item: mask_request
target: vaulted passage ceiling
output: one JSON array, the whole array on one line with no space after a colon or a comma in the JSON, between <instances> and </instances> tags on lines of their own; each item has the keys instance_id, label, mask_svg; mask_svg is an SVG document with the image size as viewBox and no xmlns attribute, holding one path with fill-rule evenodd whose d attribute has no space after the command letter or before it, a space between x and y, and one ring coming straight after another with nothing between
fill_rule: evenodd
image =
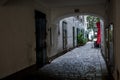
<instances>
[{"instance_id":1,"label":"vaulted passage ceiling","mask_svg":"<svg viewBox=\"0 0 120 80\"><path fill-rule=\"evenodd\" d=\"M50 7L66 7L77 6L81 6L94 5L105 5L106 1L107 0L38 0L41 2L45 4Z\"/></svg>"},{"instance_id":2,"label":"vaulted passage ceiling","mask_svg":"<svg viewBox=\"0 0 120 80\"><path fill-rule=\"evenodd\" d=\"M8 0L0 0L0 5L4 5Z\"/></svg>"}]
</instances>

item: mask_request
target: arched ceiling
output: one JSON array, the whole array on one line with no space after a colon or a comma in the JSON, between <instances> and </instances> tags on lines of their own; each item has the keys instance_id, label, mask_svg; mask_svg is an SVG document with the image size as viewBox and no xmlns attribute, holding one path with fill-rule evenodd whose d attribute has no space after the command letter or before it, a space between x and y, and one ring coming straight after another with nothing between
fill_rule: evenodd
<instances>
[{"instance_id":1,"label":"arched ceiling","mask_svg":"<svg viewBox=\"0 0 120 80\"><path fill-rule=\"evenodd\" d=\"M107 0L37 0L45 4L50 7L65 7L78 6L85 6L90 5L88 6L93 5L105 5Z\"/></svg>"},{"instance_id":2,"label":"arched ceiling","mask_svg":"<svg viewBox=\"0 0 120 80\"><path fill-rule=\"evenodd\" d=\"M8 0L0 0L0 5L4 5Z\"/></svg>"},{"instance_id":3,"label":"arched ceiling","mask_svg":"<svg viewBox=\"0 0 120 80\"><path fill-rule=\"evenodd\" d=\"M94 16L99 18L103 21L105 21L103 17L95 14L87 13L83 13L85 14L74 14L64 15L57 18L54 22L54 24L58 23L59 21L65 18L76 16L81 15L89 15Z\"/></svg>"}]
</instances>

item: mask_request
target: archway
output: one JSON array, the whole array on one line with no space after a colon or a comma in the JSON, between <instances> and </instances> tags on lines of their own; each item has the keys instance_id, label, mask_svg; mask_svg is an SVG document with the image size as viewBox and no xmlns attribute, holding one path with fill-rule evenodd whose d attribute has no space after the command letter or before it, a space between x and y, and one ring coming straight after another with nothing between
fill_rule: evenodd
<instances>
[{"instance_id":1,"label":"archway","mask_svg":"<svg viewBox=\"0 0 120 80\"><path fill-rule=\"evenodd\" d=\"M102 37L101 44L102 42L101 46L101 50L104 55L105 55L105 41L104 38L105 40L104 30L106 21L107 23L106 19L105 19L101 16L91 13L76 13L72 14L69 14L58 17L55 21L54 19L54 22L53 22L55 26L53 27L58 27L56 29L58 33L59 36L59 34L60 30L59 32L60 25L60 21L65 19L66 18L67 18L80 15L88 15L100 18L101 24L101 33ZM58 47L61 43L59 45L59 41L57 41L58 45ZM59 40L59 39L60 38L56 39ZM59 49L58 51L60 51ZM72 30L72 32L73 32L73 31ZM62 41L62 40L61 39L61 41ZM73 40L73 42L74 42L74 41ZM61 49L62 49L62 48L61 47Z\"/></svg>"},{"instance_id":2,"label":"archway","mask_svg":"<svg viewBox=\"0 0 120 80\"><path fill-rule=\"evenodd\" d=\"M104 35L104 29L108 23L106 15L105 16L104 11L100 11L92 10L89 11L88 9L88 11L84 10L77 13L73 12L72 13L70 9L70 12L66 11L59 11L59 14L58 11L58 10L55 11L55 15L52 15L52 17L50 27L54 33L51 33L52 35L53 40L51 40L54 46L50 48L53 48L51 50L51 54L50 52L49 56L53 56L60 52L62 50L58 48L57 50L56 48L58 44L58 40L57 36L59 35L59 30L58 32L59 28L59 24L60 20L61 20L68 17L82 15L89 15L97 17L101 19L104 25L103 26L105 27L102 27L103 31L102 29L103 33L102 31L103 35L103 40L105 36ZM105 51L103 47L102 53L103 52L104 55L105 53ZM104 39L102 43L104 44L104 42L105 44ZM105 45L103 45L101 46L105 47Z\"/></svg>"},{"instance_id":3,"label":"archway","mask_svg":"<svg viewBox=\"0 0 120 80\"><path fill-rule=\"evenodd\" d=\"M102 16L98 14L94 13L89 13L85 12L87 13L73 13L69 14L71 13L67 14L64 14L58 17L53 20L53 23L56 24L61 20L68 17L81 15L89 15L97 17L101 19L101 21L102 19L104 23L108 22L106 21L106 17L105 19L103 15Z\"/></svg>"},{"instance_id":4,"label":"archway","mask_svg":"<svg viewBox=\"0 0 120 80\"><path fill-rule=\"evenodd\" d=\"M57 72L58 74L57 76L67 79L69 79L73 78L72 76L74 76L74 80L80 79L84 79L92 78L94 79L100 75L97 74L103 74L100 72L104 71L103 72L107 73L106 68L106 67L103 68L99 66L106 66L105 62L101 54L100 49L101 48L95 48L91 46L93 46L93 42L92 40L81 45L81 43L80 41L80 45L78 45L79 41L78 38L81 37L81 32L82 34L82 40L86 38L86 36L84 36L84 32L85 34L87 30L85 30L85 23L87 23L86 18L87 20L88 15L83 15L85 16L79 15L66 15L68 16L63 16L56 21L56 25L57 25L56 31L55 31L53 31L54 35L57 30L58 33L55 35L57 35L57 39L58 41L54 44L57 44L57 47L55 48L58 52L59 53L62 53L62 55L60 54L60 56L60 57L53 60L50 65L47 66L47 67L50 71L48 72L52 72L53 71L53 77ZM100 19L102 23L102 29L104 29L104 25L102 19ZM43 68L42 71L45 71L46 69L47 68ZM54 69L50 70L51 68L49 67L54 67ZM74 44L74 40L75 42L77 44ZM75 40L72 39L76 38L75 39ZM64 52L65 55L63 55ZM101 78L101 77L102 76L98 77ZM79 37L79 33L80 35ZM74 35L76 36L73 36ZM67 76L68 75L70 76Z\"/></svg>"}]
</instances>

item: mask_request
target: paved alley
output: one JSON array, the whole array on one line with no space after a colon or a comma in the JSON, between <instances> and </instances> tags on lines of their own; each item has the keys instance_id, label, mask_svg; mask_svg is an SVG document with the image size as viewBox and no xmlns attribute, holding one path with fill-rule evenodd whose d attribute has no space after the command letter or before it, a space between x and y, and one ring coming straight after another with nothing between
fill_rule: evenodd
<instances>
[{"instance_id":1,"label":"paved alley","mask_svg":"<svg viewBox=\"0 0 120 80\"><path fill-rule=\"evenodd\" d=\"M79 47L74 49L59 57L54 60L49 64L48 64L42 68L41 67L40 72L45 75L49 75L50 78L56 78L58 80L106 80L105 78L107 75L107 70L105 62L102 56L99 48L93 48L93 44L92 42L88 42L86 45L82 46Z\"/></svg>"}]
</instances>

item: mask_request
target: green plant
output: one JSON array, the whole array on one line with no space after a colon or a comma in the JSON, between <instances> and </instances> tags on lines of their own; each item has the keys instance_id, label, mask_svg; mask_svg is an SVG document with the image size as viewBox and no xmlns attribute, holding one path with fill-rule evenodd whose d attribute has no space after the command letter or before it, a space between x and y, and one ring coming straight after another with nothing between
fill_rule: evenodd
<instances>
[{"instance_id":1,"label":"green plant","mask_svg":"<svg viewBox=\"0 0 120 80\"><path fill-rule=\"evenodd\" d=\"M86 44L87 40L87 38L84 38L84 34L81 32L80 32L77 37L77 41L78 45L82 45Z\"/></svg>"},{"instance_id":2,"label":"green plant","mask_svg":"<svg viewBox=\"0 0 120 80\"><path fill-rule=\"evenodd\" d=\"M91 15L87 16L87 18L86 18L88 23L87 30L88 28L88 32L93 31L95 37L95 32L97 28L96 25L97 22L100 22L100 18L93 16L89 16Z\"/></svg>"}]
</instances>

